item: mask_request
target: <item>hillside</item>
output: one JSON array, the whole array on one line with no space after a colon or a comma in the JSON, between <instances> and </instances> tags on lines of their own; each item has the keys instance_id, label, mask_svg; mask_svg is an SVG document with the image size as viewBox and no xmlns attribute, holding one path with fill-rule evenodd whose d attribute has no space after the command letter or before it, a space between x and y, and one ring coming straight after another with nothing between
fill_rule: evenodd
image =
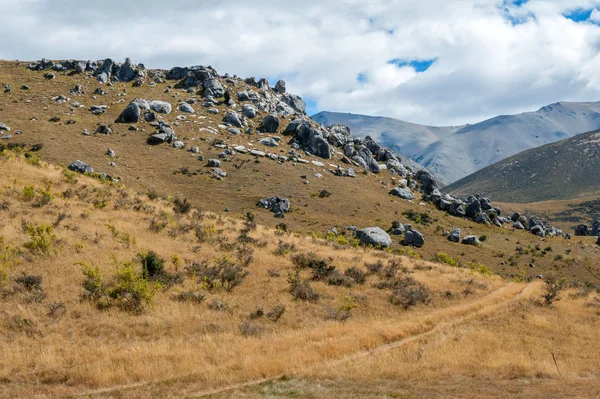
<instances>
[{"instance_id":1,"label":"hillside","mask_svg":"<svg viewBox=\"0 0 600 399\"><path fill-rule=\"evenodd\" d=\"M428 146L411 155L412 160L429 169L432 173L448 182L455 182L483 168L520 152L600 128L600 102L587 103L559 102L541 108L534 112L528 112L516 115L505 115L496 117L474 124L465 126L449 134L442 134L436 142L431 132L435 132L434 128L429 127L425 128L423 142L432 141ZM399 121L395 123L388 122L383 127L367 125L364 131L361 124L357 123L353 130L357 135L369 134L377 138L385 131L388 146L393 147L397 139L397 150L403 154L403 145L412 139L411 124L405 129L406 122ZM340 123L350 123L354 120L371 120L367 117L339 114L335 120ZM388 133L388 126L399 126L396 134ZM411 133L406 139L402 133L406 131Z\"/></svg>"},{"instance_id":2,"label":"hillside","mask_svg":"<svg viewBox=\"0 0 600 399\"><path fill-rule=\"evenodd\" d=\"M0 397L88 398L281 397L386 397L445 398L460 390L463 397L498 396L510 390L515 398L532 398L550 394L555 398L582 398L598 394L598 383L598 293L581 285L559 293L562 299L548 306L540 299L546 291L541 282L525 283L508 282L479 269L422 261L415 252L410 257L255 225L251 215L239 218L191 209L174 200L136 193L98 176L89 177L40 161L35 154L18 148L0 151L0 168L4 171L0 196L0 315L0 381ZM573 257L591 256L588 246L573 245ZM524 241L532 235L515 233Z\"/></svg>"},{"instance_id":3,"label":"hillside","mask_svg":"<svg viewBox=\"0 0 600 399\"><path fill-rule=\"evenodd\" d=\"M391 249L403 253L412 253L429 260L443 253L466 264L480 264L504 277L529 280L550 273L580 282L600 283L600 266L589 267L586 260L600 252L596 246L577 248L561 237L547 238L551 243L541 243L535 235L513 230L511 222L498 227L477 224L438 210L433 204L421 202L419 178L406 166L392 161L375 161L375 156L382 160L391 155L375 143L347 136L347 130L339 126L328 129L318 125L307 125L295 134L286 133L291 119L305 117L300 102L294 111L278 102L283 95L270 88L259 89L257 80L210 73L222 87L228 87L236 98L238 92L245 92L254 99L228 105L223 100L208 99L204 90L185 85L187 73L203 75L206 67L174 68L170 71L147 70L140 86L137 80L100 84L93 72L30 70L25 63L1 62L0 67L0 82L11 82L12 90L0 94L1 121L11 129L0 143L17 148L22 145L35 156L53 164L69 166L76 160L86 162L97 171L118 178L121 184L144 196L175 197L205 211L227 214L239 219L249 212L254 213L258 224L274 228L283 225L291 232L329 238L343 242L353 234L348 228L377 226L391 232L393 224L410 225L424 236L423 247L405 246L402 230L391 237ZM135 123L114 123L134 99L162 100L173 109L167 114L154 113L158 122L148 122L141 118ZM254 105L266 110L256 109L256 118L245 118L244 135L222 121L230 111ZM273 212L256 206L260 199L272 196L289 199L290 208L283 219L275 217ZM486 236L486 242L479 246L467 246L450 242L445 234L457 228L461 229L463 236ZM280 123L274 133L261 133L261 120L273 115L268 108L280 106ZM171 129L178 138L171 143L147 144L159 129ZM572 253L568 260L557 261L549 254L540 255L533 248L550 245L557 254ZM319 142L327 159L306 152L307 137ZM517 249L520 245L527 249L524 254L536 253L535 268L528 267L532 260ZM399 187L402 196L415 199L405 199L388 194ZM194 113L180 111L184 103L193 106ZM107 105L96 115L90 110L95 105ZM208 162L213 159L219 161L219 173ZM335 146L339 140L348 140L352 145ZM370 159L367 169L356 160ZM103 126L111 130L113 134L103 134ZM354 178L348 175L348 168L354 168ZM48 73L53 73L54 79L45 78ZM180 140L184 149L175 147ZM595 243L590 236L585 243Z\"/></svg>"},{"instance_id":4,"label":"hillside","mask_svg":"<svg viewBox=\"0 0 600 399\"><path fill-rule=\"evenodd\" d=\"M592 131L554 143L525 151L496 163L450 185L443 190L459 196L465 196L471 193L481 193L503 202L513 202L517 203L572 199L597 194L600 190L600 178L597 173L598 163L597 159L600 152L600 131Z\"/></svg>"},{"instance_id":5,"label":"hillside","mask_svg":"<svg viewBox=\"0 0 600 399\"><path fill-rule=\"evenodd\" d=\"M360 137L370 136L382 144L398 152L407 157L412 157L430 145L461 129L463 126L453 127L438 127L421 125L390 118L369 116L357 114L329 112L324 111L310 117L314 120L324 125L343 124L349 127L353 133Z\"/></svg>"}]
</instances>

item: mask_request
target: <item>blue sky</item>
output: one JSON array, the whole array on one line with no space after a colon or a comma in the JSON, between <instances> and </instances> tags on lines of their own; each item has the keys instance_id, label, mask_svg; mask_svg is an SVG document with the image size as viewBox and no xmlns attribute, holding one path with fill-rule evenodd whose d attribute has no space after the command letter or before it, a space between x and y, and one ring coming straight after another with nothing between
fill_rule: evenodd
<instances>
[{"instance_id":1,"label":"blue sky","mask_svg":"<svg viewBox=\"0 0 600 399\"><path fill-rule=\"evenodd\" d=\"M129 57L150 67L166 68L189 65L211 65L221 72L246 77L267 77L273 85L278 79L286 79L288 90L303 97L310 113L324 110L386 116L429 125L470 124L499 114L523 113L557 101L600 101L600 12L600 0L368 0L303 0L205 2L186 0L172 0L166 8L162 0L146 0L140 13L140 3L109 0L101 2L73 2L67 7L58 7L53 0L0 0L0 14L6 15L0 35L0 59L101 59L110 57L119 61Z\"/></svg>"}]
</instances>

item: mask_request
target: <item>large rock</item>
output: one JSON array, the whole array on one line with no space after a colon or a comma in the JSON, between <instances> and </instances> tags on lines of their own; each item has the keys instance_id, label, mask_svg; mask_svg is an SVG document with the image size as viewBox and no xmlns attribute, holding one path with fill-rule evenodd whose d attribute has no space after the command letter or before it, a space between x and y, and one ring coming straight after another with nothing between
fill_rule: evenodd
<instances>
[{"instance_id":1,"label":"large rock","mask_svg":"<svg viewBox=\"0 0 600 399\"><path fill-rule=\"evenodd\" d=\"M282 101L289 106L296 112L301 114L305 113L306 109L306 105L302 99L298 96L293 94L283 94L281 98Z\"/></svg>"},{"instance_id":2,"label":"large rock","mask_svg":"<svg viewBox=\"0 0 600 399\"><path fill-rule=\"evenodd\" d=\"M425 242L424 238L422 234L416 230L411 230L406 232L404 237L403 244L406 245L410 245L416 247L421 247L423 246Z\"/></svg>"},{"instance_id":3,"label":"large rock","mask_svg":"<svg viewBox=\"0 0 600 399\"><path fill-rule=\"evenodd\" d=\"M223 87L220 82L217 78L209 78L204 81L204 87L205 91L204 93L205 97L212 96L210 97L218 98L223 97L225 92Z\"/></svg>"},{"instance_id":4,"label":"large rock","mask_svg":"<svg viewBox=\"0 0 600 399\"><path fill-rule=\"evenodd\" d=\"M135 103L131 102L120 115L116 122L119 123L137 123L141 115L141 110L139 106Z\"/></svg>"},{"instance_id":5,"label":"large rock","mask_svg":"<svg viewBox=\"0 0 600 399\"><path fill-rule=\"evenodd\" d=\"M286 92L286 82L283 80L279 80L275 85L274 90L279 94L285 94Z\"/></svg>"},{"instance_id":6,"label":"large rock","mask_svg":"<svg viewBox=\"0 0 600 399\"><path fill-rule=\"evenodd\" d=\"M191 105L186 103L182 103L179 108L181 112L188 113L194 113L194 109Z\"/></svg>"},{"instance_id":7,"label":"large rock","mask_svg":"<svg viewBox=\"0 0 600 399\"><path fill-rule=\"evenodd\" d=\"M436 189L441 190L446 184L442 180L436 177L430 172L426 170L419 170L416 175L417 180L421 182L422 187L424 194L428 195Z\"/></svg>"},{"instance_id":8,"label":"large rock","mask_svg":"<svg viewBox=\"0 0 600 399\"><path fill-rule=\"evenodd\" d=\"M468 245L478 245L480 242L478 238L479 237L474 236L470 235L472 236L467 236L462 239L462 243Z\"/></svg>"},{"instance_id":9,"label":"large rock","mask_svg":"<svg viewBox=\"0 0 600 399\"><path fill-rule=\"evenodd\" d=\"M172 110L172 107L170 103L162 101L154 100L156 101L151 101L149 104L150 108L155 112L165 114L170 114Z\"/></svg>"},{"instance_id":10,"label":"large rock","mask_svg":"<svg viewBox=\"0 0 600 399\"><path fill-rule=\"evenodd\" d=\"M389 193L389 194L402 198L402 199L411 200L415 198L415 196L410 189L406 188L398 187L397 188L393 188Z\"/></svg>"},{"instance_id":11,"label":"large rock","mask_svg":"<svg viewBox=\"0 0 600 399\"><path fill-rule=\"evenodd\" d=\"M229 111L223 119L223 122L228 123L239 128L241 128L243 125L242 121L238 113L234 111Z\"/></svg>"},{"instance_id":12,"label":"large rock","mask_svg":"<svg viewBox=\"0 0 600 399\"><path fill-rule=\"evenodd\" d=\"M94 169L88 164L83 162L80 160L76 160L68 166L68 169L72 171L84 174L85 173L93 173Z\"/></svg>"},{"instance_id":13,"label":"large rock","mask_svg":"<svg viewBox=\"0 0 600 399\"><path fill-rule=\"evenodd\" d=\"M482 210L481 205L479 201L474 201L469 204L466 209L466 215L471 218L473 218L477 216L482 213Z\"/></svg>"},{"instance_id":14,"label":"large rock","mask_svg":"<svg viewBox=\"0 0 600 399\"><path fill-rule=\"evenodd\" d=\"M265 132L268 133L275 133L279 129L280 123L280 119L275 115L267 115L267 116L263 118L261 129Z\"/></svg>"},{"instance_id":15,"label":"large rock","mask_svg":"<svg viewBox=\"0 0 600 399\"><path fill-rule=\"evenodd\" d=\"M575 236L586 236L590 235L590 230L588 225L584 224L579 224L575 229Z\"/></svg>"},{"instance_id":16,"label":"large rock","mask_svg":"<svg viewBox=\"0 0 600 399\"><path fill-rule=\"evenodd\" d=\"M284 134L294 134L295 141L308 152L316 156L327 159L331 158L331 147L325 138L324 138L319 130L312 126L310 122L306 120L293 120L285 129Z\"/></svg>"},{"instance_id":17,"label":"large rock","mask_svg":"<svg viewBox=\"0 0 600 399\"><path fill-rule=\"evenodd\" d=\"M371 245L379 247L388 247L392 245L392 241L390 236L382 229L379 227L370 227L355 231L356 236L360 241L364 245Z\"/></svg>"},{"instance_id":18,"label":"large rock","mask_svg":"<svg viewBox=\"0 0 600 399\"><path fill-rule=\"evenodd\" d=\"M257 206L267 209L271 210L275 214L274 216L279 218L283 218L285 213L289 212L290 208L290 202L288 198L274 196L272 197L266 197L261 199L257 204Z\"/></svg>"},{"instance_id":19,"label":"large rock","mask_svg":"<svg viewBox=\"0 0 600 399\"><path fill-rule=\"evenodd\" d=\"M125 62L119 66L115 76L119 81L124 82L128 82L134 79L136 72L133 64L129 58L126 58Z\"/></svg>"},{"instance_id":20,"label":"large rock","mask_svg":"<svg viewBox=\"0 0 600 399\"><path fill-rule=\"evenodd\" d=\"M598 220L597 220L593 222L591 231L591 235L594 236L599 236L600 234L600 221Z\"/></svg>"},{"instance_id":21,"label":"large rock","mask_svg":"<svg viewBox=\"0 0 600 399\"><path fill-rule=\"evenodd\" d=\"M460 228L457 228L453 230L448 237L448 239L449 241L457 243L460 242L461 230Z\"/></svg>"},{"instance_id":22,"label":"large rock","mask_svg":"<svg viewBox=\"0 0 600 399\"><path fill-rule=\"evenodd\" d=\"M351 133L350 128L342 124L335 124L327 127L329 134L328 141L336 147L342 147L346 145L351 137Z\"/></svg>"},{"instance_id":23,"label":"large rock","mask_svg":"<svg viewBox=\"0 0 600 399\"><path fill-rule=\"evenodd\" d=\"M380 173L380 166L372 155L371 151L367 147L363 145L358 149L358 153L357 155L363 162L358 162L365 165L367 169L374 173Z\"/></svg>"}]
</instances>

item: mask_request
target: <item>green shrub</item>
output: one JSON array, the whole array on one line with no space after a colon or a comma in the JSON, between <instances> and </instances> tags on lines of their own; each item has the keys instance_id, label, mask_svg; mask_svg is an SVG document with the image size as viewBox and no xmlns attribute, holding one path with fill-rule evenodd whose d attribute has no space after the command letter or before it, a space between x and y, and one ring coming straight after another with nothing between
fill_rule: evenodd
<instances>
[{"instance_id":1,"label":"green shrub","mask_svg":"<svg viewBox=\"0 0 600 399\"><path fill-rule=\"evenodd\" d=\"M235 265L225 256L213 264L206 262L195 263L186 267L186 271L197 279L197 282L205 289L211 291L222 289L228 291L232 291L236 286L240 285L249 273L239 266Z\"/></svg>"},{"instance_id":2,"label":"green shrub","mask_svg":"<svg viewBox=\"0 0 600 399\"><path fill-rule=\"evenodd\" d=\"M187 199L181 200L179 198L175 198L173 202L174 204L174 210L176 213L183 214L187 214L191 209L191 205L192 204L188 203Z\"/></svg>"},{"instance_id":3,"label":"green shrub","mask_svg":"<svg viewBox=\"0 0 600 399\"><path fill-rule=\"evenodd\" d=\"M149 279L154 279L163 275L164 273L164 259L160 258L153 250L148 252L140 252L138 255L142 265L142 270L145 277Z\"/></svg>"},{"instance_id":4,"label":"green shrub","mask_svg":"<svg viewBox=\"0 0 600 399\"><path fill-rule=\"evenodd\" d=\"M39 225L37 226L29 224L25 224L25 228L31 240L25 244L25 247L29 249L33 252L48 254L53 251L56 239L56 236L52 232L52 227L47 225Z\"/></svg>"},{"instance_id":5,"label":"green shrub","mask_svg":"<svg viewBox=\"0 0 600 399\"><path fill-rule=\"evenodd\" d=\"M467 265L468 268L474 271L483 275L492 275L493 273L488 267L478 262L469 262Z\"/></svg>"},{"instance_id":6,"label":"green shrub","mask_svg":"<svg viewBox=\"0 0 600 399\"><path fill-rule=\"evenodd\" d=\"M458 267L460 262L460 258L454 258L445 253L437 253L433 260L437 262L446 264L451 266Z\"/></svg>"},{"instance_id":7,"label":"green shrub","mask_svg":"<svg viewBox=\"0 0 600 399\"><path fill-rule=\"evenodd\" d=\"M119 308L137 314L141 314L146 308L151 306L153 298L160 287L159 283L152 283L147 280L143 273L136 273L133 262L126 262L117 264L117 271L113 283L107 287L106 292L109 298L114 301Z\"/></svg>"},{"instance_id":8,"label":"green shrub","mask_svg":"<svg viewBox=\"0 0 600 399\"><path fill-rule=\"evenodd\" d=\"M549 276L545 278L545 291L542 297L544 299L544 303L548 306L552 304L561 300L560 293L563 289L565 285L565 279L558 280L553 276Z\"/></svg>"},{"instance_id":9,"label":"green shrub","mask_svg":"<svg viewBox=\"0 0 600 399\"><path fill-rule=\"evenodd\" d=\"M485 242L487 239L488 238L487 235L482 235L479 237L479 241L481 242Z\"/></svg>"}]
</instances>

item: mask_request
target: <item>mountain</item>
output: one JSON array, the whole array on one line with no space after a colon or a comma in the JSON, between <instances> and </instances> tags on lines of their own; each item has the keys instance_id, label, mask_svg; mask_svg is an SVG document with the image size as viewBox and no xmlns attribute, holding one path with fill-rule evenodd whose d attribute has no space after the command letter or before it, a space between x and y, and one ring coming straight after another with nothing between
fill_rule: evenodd
<instances>
[{"instance_id":1,"label":"mountain","mask_svg":"<svg viewBox=\"0 0 600 399\"><path fill-rule=\"evenodd\" d=\"M395 135L389 132L388 127L383 127L375 123L365 124L355 123L353 131L356 135L371 134L377 137L383 137L387 145L410 157L415 161L427 168L438 177L450 182L454 182L498 161L525 150L561 140L582 133L600 128L600 102L584 103L560 102L543 107L537 111L513 115L498 116L472 125L468 125L454 131L449 128L443 128L437 131L430 127L425 128L425 137L420 143L431 142L428 146L414 153L413 136L419 133L414 133L403 126L413 125L400 121L396 124L386 124L393 129L397 128ZM352 128L352 118L361 121L362 117L343 118L339 115L335 122L348 123ZM407 137L403 138L405 130L410 132ZM438 140L433 141L436 132L438 132ZM396 141L396 147L392 142Z\"/></svg>"},{"instance_id":2,"label":"mountain","mask_svg":"<svg viewBox=\"0 0 600 399\"><path fill-rule=\"evenodd\" d=\"M430 145L461 129L462 126L454 127L450 126L446 127L438 127L421 125L385 117L377 117L347 113L340 113L323 111L310 117L314 120L324 125L343 124L349 127L354 135L361 137L371 136L375 140L407 157L412 157Z\"/></svg>"},{"instance_id":3,"label":"mountain","mask_svg":"<svg viewBox=\"0 0 600 399\"><path fill-rule=\"evenodd\" d=\"M508 202L533 202L580 197L600 192L600 175L598 174L600 150L600 131L593 131L560 141L525 151L510 157L478 171L446 187L443 191L460 196L465 196L475 193L480 193L499 201Z\"/></svg>"}]
</instances>

